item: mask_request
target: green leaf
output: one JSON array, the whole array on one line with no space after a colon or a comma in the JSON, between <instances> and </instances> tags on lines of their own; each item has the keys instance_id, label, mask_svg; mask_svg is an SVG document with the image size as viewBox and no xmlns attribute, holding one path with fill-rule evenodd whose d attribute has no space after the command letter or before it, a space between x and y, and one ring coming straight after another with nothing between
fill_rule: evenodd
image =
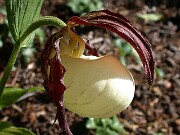
<instances>
[{"instance_id":1,"label":"green leaf","mask_svg":"<svg viewBox=\"0 0 180 135\"><path fill-rule=\"evenodd\" d=\"M94 118L89 118L86 124L86 128L91 129L96 129L96 125L95 120Z\"/></svg>"},{"instance_id":2,"label":"green leaf","mask_svg":"<svg viewBox=\"0 0 180 135\"><path fill-rule=\"evenodd\" d=\"M33 87L29 89L28 88L28 92L35 92L41 90L41 91L45 89L42 87Z\"/></svg>"},{"instance_id":3,"label":"green leaf","mask_svg":"<svg viewBox=\"0 0 180 135\"><path fill-rule=\"evenodd\" d=\"M11 126L12 126L12 124L7 122L0 122L0 131Z\"/></svg>"},{"instance_id":4,"label":"green leaf","mask_svg":"<svg viewBox=\"0 0 180 135\"><path fill-rule=\"evenodd\" d=\"M4 109L3 108L10 105L14 103L22 96L27 92L34 92L38 90L44 90L44 88L40 87L34 87L27 90L20 88L12 87L8 87L10 88L5 88L2 95L1 94L0 101L0 109Z\"/></svg>"},{"instance_id":5,"label":"green leaf","mask_svg":"<svg viewBox=\"0 0 180 135\"><path fill-rule=\"evenodd\" d=\"M96 133L96 135L117 135L121 134L124 135L126 134L126 130L124 128L123 124L119 122L118 118L116 115L111 118L105 118L101 119L89 118L86 124L86 128L89 129L94 129Z\"/></svg>"},{"instance_id":6,"label":"green leaf","mask_svg":"<svg viewBox=\"0 0 180 135\"><path fill-rule=\"evenodd\" d=\"M5 122L0 122L0 135L36 135L34 133L25 128L17 127L12 126L12 124Z\"/></svg>"},{"instance_id":7,"label":"green leaf","mask_svg":"<svg viewBox=\"0 0 180 135\"><path fill-rule=\"evenodd\" d=\"M10 105L15 102L23 95L28 91L20 88L5 88L2 95L1 94L0 101L0 109L1 109L9 105Z\"/></svg>"},{"instance_id":8,"label":"green leaf","mask_svg":"<svg viewBox=\"0 0 180 135\"><path fill-rule=\"evenodd\" d=\"M23 128L19 128L11 126L12 127L6 128L0 131L0 134L5 135L35 135L35 134L27 129Z\"/></svg>"},{"instance_id":9,"label":"green leaf","mask_svg":"<svg viewBox=\"0 0 180 135\"><path fill-rule=\"evenodd\" d=\"M28 47L33 41L35 35L34 32L33 33L26 37L26 38L23 42L22 44L21 42L21 46L24 47Z\"/></svg>"},{"instance_id":10,"label":"green leaf","mask_svg":"<svg viewBox=\"0 0 180 135\"><path fill-rule=\"evenodd\" d=\"M7 15L9 26L12 36L15 41L18 41L30 24L39 17L41 6L42 8L43 0L6 0L6 5ZM32 40L32 35L31 35L27 37L29 40Z\"/></svg>"},{"instance_id":11,"label":"green leaf","mask_svg":"<svg viewBox=\"0 0 180 135\"><path fill-rule=\"evenodd\" d=\"M159 67L155 68L155 72L157 76L161 79L163 79L165 75L165 73L162 68L157 68Z\"/></svg>"},{"instance_id":12,"label":"green leaf","mask_svg":"<svg viewBox=\"0 0 180 135\"><path fill-rule=\"evenodd\" d=\"M74 13L78 13L81 14L85 12L87 12L99 10L104 9L103 5L103 1L101 0L96 1L98 0L69 0L66 5L71 8L71 9Z\"/></svg>"},{"instance_id":13,"label":"green leaf","mask_svg":"<svg viewBox=\"0 0 180 135\"><path fill-rule=\"evenodd\" d=\"M138 17L141 19L145 20L147 22L155 22L161 20L163 17L163 15L158 13L145 13L147 14L138 13L137 16Z\"/></svg>"}]
</instances>

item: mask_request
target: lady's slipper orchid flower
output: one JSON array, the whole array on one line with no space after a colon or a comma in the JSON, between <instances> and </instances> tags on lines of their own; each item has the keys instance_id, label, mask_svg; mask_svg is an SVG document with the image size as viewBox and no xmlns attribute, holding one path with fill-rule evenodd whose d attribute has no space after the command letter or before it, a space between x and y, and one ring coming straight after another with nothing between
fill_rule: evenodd
<instances>
[{"instance_id":1,"label":"lady's slipper orchid flower","mask_svg":"<svg viewBox=\"0 0 180 135\"><path fill-rule=\"evenodd\" d=\"M102 11L97 11L86 14L80 17L75 16L69 19L66 26L57 33L53 34L47 41L45 48L42 54L42 70L44 77L44 85L48 93L55 102L58 108L62 108L58 112L64 115L63 106L63 102L66 108L82 116L99 118L110 117L122 111L127 108L133 99L135 86L133 78L128 69L112 56L103 56L99 57L96 50L83 39L76 34L74 28L81 25L89 25L102 27L114 32L132 45L139 55L144 66L145 71L145 75L150 85L153 83L154 69L154 61L150 43L140 33L137 29L133 27L129 21L119 13L114 13L108 10L100 10ZM90 56L84 56L84 51L86 48L89 52ZM60 122L63 119L58 118Z\"/></svg>"}]
</instances>

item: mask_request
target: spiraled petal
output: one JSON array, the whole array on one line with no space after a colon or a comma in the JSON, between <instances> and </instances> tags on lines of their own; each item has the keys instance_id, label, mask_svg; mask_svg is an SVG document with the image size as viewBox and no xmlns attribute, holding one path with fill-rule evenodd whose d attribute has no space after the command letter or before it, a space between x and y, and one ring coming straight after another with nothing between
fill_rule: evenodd
<instances>
[{"instance_id":1,"label":"spiraled petal","mask_svg":"<svg viewBox=\"0 0 180 135\"><path fill-rule=\"evenodd\" d=\"M95 11L90 13L88 13L80 17L75 16L69 19L69 20L67 24L70 27L75 27L81 25L90 25L102 27L107 29L117 34L131 44L137 52L144 66L145 74L149 84L151 85L153 83L154 75L154 60L152 52L151 45L148 41L137 29L133 27L129 20L128 20L122 15L118 13L114 13L108 10L103 10L99 11Z\"/></svg>"}]
</instances>

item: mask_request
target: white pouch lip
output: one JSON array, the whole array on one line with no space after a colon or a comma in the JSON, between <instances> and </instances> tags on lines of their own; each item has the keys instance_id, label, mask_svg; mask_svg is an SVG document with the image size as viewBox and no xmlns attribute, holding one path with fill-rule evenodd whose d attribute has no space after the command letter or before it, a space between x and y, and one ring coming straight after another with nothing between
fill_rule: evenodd
<instances>
[{"instance_id":1,"label":"white pouch lip","mask_svg":"<svg viewBox=\"0 0 180 135\"><path fill-rule=\"evenodd\" d=\"M64 83L67 88L64 95L65 99L64 104L65 102L65 107L71 111L83 116L87 117L102 118L106 117L110 117L122 111L128 107L132 100L134 96L135 85L131 74L126 67L121 64L118 60L111 56L104 56L100 57L92 56L82 56L79 58L75 58L68 56L62 56L62 64L66 67L66 72L64 78Z\"/></svg>"}]
</instances>

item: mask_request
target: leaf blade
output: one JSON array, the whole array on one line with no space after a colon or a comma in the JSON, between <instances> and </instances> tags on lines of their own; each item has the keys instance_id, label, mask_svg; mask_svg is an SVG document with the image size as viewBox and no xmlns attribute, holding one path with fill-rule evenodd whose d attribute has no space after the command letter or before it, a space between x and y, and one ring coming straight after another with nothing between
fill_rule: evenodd
<instances>
[{"instance_id":1,"label":"leaf blade","mask_svg":"<svg viewBox=\"0 0 180 135\"><path fill-rule=\"evenodd\" d=\"M6 1L7 17L9 26L13 39L17 42L20 38L31 23L39 17L40 11L41 8L44 0L25 0L8 0Z\"/></svg>"},{"instance_id":2,"label":"leaf blade","mask_svg":"<svg viewBox=\"0 0 180 135\"><path fill-rule=\"evenodd\" d=\"M0 122L0 134L3 135L36 135L34 133L27 129L26 128L16 127L9 123L5 122Z\"/></svg>"},{"instance_id":3,"label":"leaf blade","mask_svg":"<svg viewBox=\"0 0 180 135\"><path fill-rule=\"evenodd\" d=\"M10 105L18 100L19 98L20 97L27 92L26 90L19 88L5 88L3 93L0 98L0 109L4 109L3 108Z\"/></svg>"},{"instance_id":4,"label":"leaf blade","mask_svg":"<svg viewBox=\"0 0 180 135\"><path fill-rule=\"evenodd\" d=\"M8 106L18 101L19 98L28 92L35 92L39 90L44 90L43 88L39 87L33 87L27 90L21 88L11 87L6 87L3 92L3 93L0 98L0 110L6 107L7 106Z\"/></svg>"}]
</instances>

